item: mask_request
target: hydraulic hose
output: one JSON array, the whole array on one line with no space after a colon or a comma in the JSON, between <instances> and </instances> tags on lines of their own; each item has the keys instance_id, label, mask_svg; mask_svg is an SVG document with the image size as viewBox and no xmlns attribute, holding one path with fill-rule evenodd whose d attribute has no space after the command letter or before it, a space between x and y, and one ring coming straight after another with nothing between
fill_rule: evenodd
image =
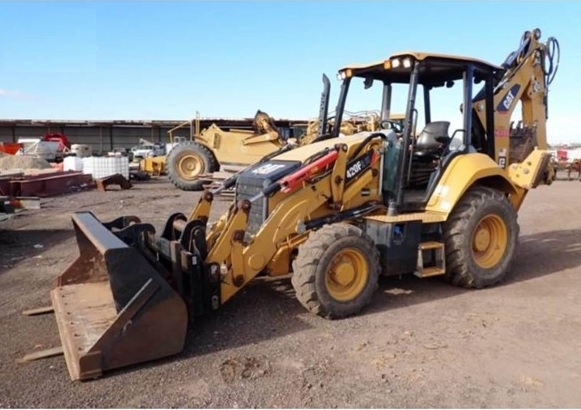
<instances>
[{"instance_id":1,"label":"hydraulic hose","mask_svg":"<svg viewBox=\"0 0 581 410\"><path fill-rule=\"evenodd\" d=\"M550 37L547 41L545 48L546 50L542 65L545 76L545 83L547 86L551 84L555 77L558 70L559 63L560 59L560 47L559 43L555 37ZM548 68L547 65L547 60L548 62Z\"/></svg>"}]
</instances>

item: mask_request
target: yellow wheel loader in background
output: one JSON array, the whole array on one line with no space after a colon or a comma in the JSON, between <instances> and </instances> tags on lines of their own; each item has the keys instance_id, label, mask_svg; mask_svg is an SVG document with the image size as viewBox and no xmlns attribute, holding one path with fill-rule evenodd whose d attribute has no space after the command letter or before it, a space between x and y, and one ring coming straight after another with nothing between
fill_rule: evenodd
<instances>
[{"instance_id":1,"label":"yellow wheel loader in background","mask_svg":"<svg viewBox=\"0 0 581 410\"><path fill-rule=\"evenodd\" d=\"M196 191L203 190L203 185L212 180L211 174L220 170L221 166L231 170L238 171L287 146L289 142L280 131L270 116L264 112L258 110L253 121L253 130L234 129L226 131L214 124L202 131L194 140L182 142L171 149L165 160L165 168L169 179L177 188L187 191Z\"/></svg>"},{"instance_id":2,"label":"yellow wheel loader in background","mask_svg":"<svg viewBox=\"0 0 581 410\"><path fill-rule=\"evenodd\" d=\"M163 160L165 170L169 179L177 188L187 191L196 191L203 190L204 186L219 179L220 176L231 176L249 166L260 161L266 156L271 156L296 146L306 145L319 137L318 126L318 120L310 121L306 126L306 132L298 138L285 138L269 115L259 110L256 114L253 123L253 130L233 129L226 131L214 124L200 132L194 140L181 142L171 149ZM341 134L349 135L366 130L373 131L379 129L379 113L353 113L341 123ZM159 157L145 161L153 162L159 161ZM403 118L399 116L398 121L402 122ZM220 175L214 174L220 171Z\"/></svg>"},{"instance_id":3,"label":"yellow wheel loader in background","mask_svg":"<svg viewBox=\"0 0 581 410\"><path fill-rule=\"evenodd\" d=\"M326 318L341 318L359 313L371 300L380 275L413 274L421 278L440 275L451 284L475 289L496 284L508 274L514 256L519 232L516 215L528 191L554 180L546 138L548 86L555 76L554 52L559 46L553 37L545 44L540 42L541 30L526 31L518 48L499 67L474 58L418 52L401 52L373 64L347 66L339 71L342 84L334 119L339 125L352 87L381 88L381 130L338 138L339 128L327 133L328 92L321 105L320 140L260 162L223 184L236 186L236 198L228 212L210 225L208 220L215 192L205 191L189 216L174 213L159 236L153 226L129 215L105 224L90 212L77 212L72 216L81 255L60 277L51 295L68 368L72 380L96 377L109 370L178 353L185 347L187 322L220 308L258 275L289 275L298 300L307 310ZM462 126L450 133L447 119L432 118L432 93L442 93L454 85L462 90ZM390 114L400 89L406 107L403 131L391 130ZM511 117L519 102L522 106L522 126L511 128ZM415 138L413 128L422 117L424 126ZM415 104L421 89L424 104Z\"/></svg>"}]
</instances>

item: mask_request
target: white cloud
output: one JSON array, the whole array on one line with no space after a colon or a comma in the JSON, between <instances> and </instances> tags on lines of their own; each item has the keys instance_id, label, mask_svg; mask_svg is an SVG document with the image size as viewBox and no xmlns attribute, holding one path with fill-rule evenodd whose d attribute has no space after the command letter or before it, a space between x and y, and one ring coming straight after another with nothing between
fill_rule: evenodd
<instances>
[{"instance_id":1,"label":"white cloud","mask_svg":"<svg viewBox=\"0 0 581 410\"><path fill-rule=\"evenodd\" d=\"M29 99L34 98L34 96L29 94L23 93L19 91L13 90L9 90L2 88L0 88L0 97L4 97L18 99Z\"/></svg>"}]
</instances>

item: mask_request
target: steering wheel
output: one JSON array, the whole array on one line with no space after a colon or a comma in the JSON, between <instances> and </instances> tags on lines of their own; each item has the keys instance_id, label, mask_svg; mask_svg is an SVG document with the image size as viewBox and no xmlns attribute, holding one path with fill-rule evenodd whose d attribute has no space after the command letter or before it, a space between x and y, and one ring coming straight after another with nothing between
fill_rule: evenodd
<instances>
[{"instance_id":1,"label":"steering wheel","mask_svg":"<svg viewBox=\"0 0 581 410\"><path fill-rule=\"evenodd\" d=\"M396 133L401 133L403 132L403 128L399 122L391 120L383 120L380 125L382 129L387 129L392 130Z\"/></svg>"}]
</instances>

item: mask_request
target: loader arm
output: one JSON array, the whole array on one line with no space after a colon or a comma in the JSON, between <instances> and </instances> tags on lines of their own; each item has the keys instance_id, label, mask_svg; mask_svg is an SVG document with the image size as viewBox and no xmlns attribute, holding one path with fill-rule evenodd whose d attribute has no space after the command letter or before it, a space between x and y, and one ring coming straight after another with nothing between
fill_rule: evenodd
<instances>
[{"instance_id":1,"label":"loader arm","mask_svg":"<svg viewBox=\"0 0 581 410\"><path fill-rule=\"evenodd\" d=\"M240 201L225 223L215 225L222 229L207 256L206 265L223 267L223 275L221 283L221 304L225 303L266 267L289 238L300 234L302 224L314 218L321 218L335 213L339 203L342 210L354 208L379 199L379 191L369 196L362 197L361 192L364 188L378 185L378 181L380 161L375 161L346 188L339 193L335 186L343 186L344 182L338 175L346 175L348 159L363 157L367 151L357 150L362 144L374 151L375 155L381 155L378 144L369 144L368 140L359 137L346 144L339 144L336 148L340 153L330 169L321 169L322 175L305 182L290 192L278 191L270 200L277 204L257 233L249 239L244 235L248 225L248 215L253 205L252 201ZM217 233L210 231L207 238L214 237ZM331 146L334 142L322 141Z\"/></svg>"}]
</instances>

